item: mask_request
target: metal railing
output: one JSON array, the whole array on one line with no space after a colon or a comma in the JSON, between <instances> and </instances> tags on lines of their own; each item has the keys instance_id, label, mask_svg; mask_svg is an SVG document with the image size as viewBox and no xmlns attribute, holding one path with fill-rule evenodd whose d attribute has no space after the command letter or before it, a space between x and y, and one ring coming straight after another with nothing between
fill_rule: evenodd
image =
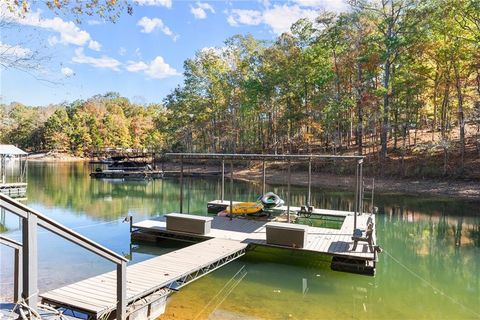
<instances>
[{"instance_id":1,"label":"metal railing","mask_svg":"<svg viewBox=\"0 0 480 320\"><path fill-rule=\"evenodd\" d=\"M75 244L80 246L97 255L116 264L117 290L116 319L126 319L127 298L126 295L126 264L128 259L114 252L91 240L19 202L14 200L6 195L0 194L0 207L22 218L22 244L4 237L0 237L0 243L12 247L17 248L19 255L16 259L18 259L18 271L15 275L16 277L14 281L17 285L15 293L16 303L20 299L24 299L26 304L31 308L36 310L38 301L38 278L37 227L39 226Z\"/></svg>"},{"instance_id":2,"label":"metal railing","mask_svg":"<svg viewBox=\"0 0 480 320\"><path fill-rule=\"evenodd\" d=\"M363 166L364 156L354 155L331 155L309 154L298 155L297 154L222 154L212 153L166 153L165 156L172 159L179 159L181 168L180 175L180 213L183 213L183 185L184 163L184 159L207 160L221 160L222 164L221 193L221 200L224 201L225 191L225 161L230 161L230 217L232 216L233 200L233 161L245 160L262 161L262 194L265 194L266 178L266 170L265 161L288 161L287 171L287 197L286 201L287 209L287 221L290 222L291 170L291 161L308 161L308 183L307 204L311 204L312 165L312 160L354 160L356 167L355 173L354 206L354 231L357 227L357 215L361 215L363 210Z\"/></svg>"}]
</instances>

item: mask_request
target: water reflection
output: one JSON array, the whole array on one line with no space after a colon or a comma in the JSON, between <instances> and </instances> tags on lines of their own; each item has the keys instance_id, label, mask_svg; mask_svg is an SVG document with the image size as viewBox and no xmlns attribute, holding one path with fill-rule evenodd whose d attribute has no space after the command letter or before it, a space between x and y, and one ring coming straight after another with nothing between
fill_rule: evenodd
<instances>
[{"instance_id":1,"label":"water reflection","mask_svg":"<svg viewBox=\"0 0 480 320\"><path fill-rule=\"evenodd\" d=\"M376 223L377 241L387 252L380 256L376 277L372 278L330 271L327 257L312 256L280 250L258 249L249 253L243 258L184 288L181 293L173 295L164 318L191 319L249 317L267 319L372 318L386 319L423 318L475 318L480 312L480 205L476 203L442 199L392 195L376 195L375 205L379 207ZM134 263L185 245L177 242L161 242L156 246L146 244L130 243L128 225L120 222L126 214L134 215L134 221L179 210L179 184L176 178L146 182L125 182L90 179L88 174L93 168L84 163L62 164L30 163L27 204L100 243L131 258ZM112 265L83 250L41 230L39 274L41 291L53 288L113 269ZM185 179L184 211L206 215L206 202L220 198L221 181L217 179L194 179ZM317 188L312 191L312 203L315 207L344 210L351 210L353 206L353 194L349 192L338 192ZM12 260L10 251L0 247L0 296L8 295L11 288ZM261 192L261 185L257 183L234 182L233 198L237 200L255 200ZM19 240L18 219L8 214L0 216L0 232ZM292 187L292 205L298 205L306 203L306 188ZM247 272L234 288L221 291L225 284L242 268ZM269 185L267 189L285 198L287 190L285 186ZM213 299L219 291L226 299ZM227 183L226 198L230 192ZM364 210L370 210L367 202Z\"/></svg>"}]
</instances>

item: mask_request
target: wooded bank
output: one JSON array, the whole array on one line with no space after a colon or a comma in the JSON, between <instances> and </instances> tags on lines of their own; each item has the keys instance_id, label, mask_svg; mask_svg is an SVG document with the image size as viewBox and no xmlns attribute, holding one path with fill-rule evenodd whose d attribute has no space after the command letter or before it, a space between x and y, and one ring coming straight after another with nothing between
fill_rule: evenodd
<instances>
[{"instance_id":1,"label":"wooded bank","mask_svg":"<svg viewBox=\"0 0 480 320\"><path fill-rule=\"evenodd\" d=\"M476 0L436 0L422 1L401 0L397 1L357 1L351 12L340 14L322 13L314 24L304 18L293 25L290 33L283 34L271 42L240 35L226 40L223 47L202 49L184 63L184 84L173 90L160 104L138 105L115 93L95 96L87 100L46 107L28 107L17 103L1 106L0 140L31 150L57 150L84 156L94 148L113 147L149 148L161 151L287 153L355 153L368 155L376 173L404 176L446 176L478 178L480 165L480 2Z\"/></svg>"}]
</instances>

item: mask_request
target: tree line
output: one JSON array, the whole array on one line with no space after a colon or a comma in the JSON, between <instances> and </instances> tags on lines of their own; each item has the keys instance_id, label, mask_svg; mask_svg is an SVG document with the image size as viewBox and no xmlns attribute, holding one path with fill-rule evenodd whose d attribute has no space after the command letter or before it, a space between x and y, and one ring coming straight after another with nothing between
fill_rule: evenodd
<instances>
[{"instance_id":1,"label":"tree line","mask_svg":"<svg viewBox=\"0 0 480 320\"><path fill-rule=\"evenodd\" d=\"M0 105L0 114L3 120L0 124L0 141L14 144L31 151L53 151L70 153L79 156L87 156L91 151L103 148L119 147L140 149L164 147L164 131L160 130L164 108L159 105L153 104L145 106L131 103L128 99L112 92L104 95L97 95L84 101L80 100L69 103L44 107L29 107L16 102L9 105Z\"/></svg>"},{"instance_id":2,"label":"tree line","mask_svg":"<svg viewBox=\"0 0 480 320\"><path fill-rule=\"evenodd\" d=\"M342 14L321 13L314 22L303 18L292 25L291 32L282 34L272 41L259 40L249 35L238 35L228 39L222 47L202 49L184 63L184 81L167 96L161 104L137 105L114 93L50 108L29 108L19 104L0 107L3 121L0 139L31 149L60 150L82 155L92 148L111 147L149 148L180 151L293 153L306 152L339 153L352 152L372 155L381 163L393 157L429 155L443 157L445 172L449 156L453 154L459 158L459 169L463 170L465 159L473 150L480 155L480 0L378 0L352 2L351 10Z\"/></svg>"}]
</instances>

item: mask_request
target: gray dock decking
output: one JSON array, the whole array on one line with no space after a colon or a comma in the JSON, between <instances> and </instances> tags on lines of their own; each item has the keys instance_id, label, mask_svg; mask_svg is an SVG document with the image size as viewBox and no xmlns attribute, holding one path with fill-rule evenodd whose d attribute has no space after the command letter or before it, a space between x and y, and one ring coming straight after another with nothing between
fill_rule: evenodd
<instances>
[{"instance_id":1,"label":"gray dock decking","mask_svg":"<svg viewBox=\"0 0 480 320\"><path fill-rule=\"evenodd\" d=\"M355 251L352 251L353 243L352 236L353 232L354 218L353 213L349 213L344 211L326 210L321 210L325 215L340 216L344 216L345 219L340 229L336 229L316 227L308 227L307 242L304 248L291 248L291 249L307 251L351 258L358 258L364 260L375 260L375 254L369 251L366 243L360 242ZM211 230L209 234L202 236L186 233L170 231L166 230L166 223L164 217L146 220L133 224L133 228L146 232L157 232L166 234L192 236L202 238L212 238L229 240L233 240L247 244L253 244L276 247L266 243L266 230L265 225L268 221L260 221L248 219L235 218L231 220L226 217L221 217L215 216L211 224ZM369 215L365 215L357 216L357 226L361 229L365 229ZM372 215L373 221L376 217Z\"/></svg>"},{"instance_id":2,"label":"gray dock decking","mask_svg":"<svg viewBox=\"0 0 480 320\"><path fill-rule=\"evenodd\" d=\"M172 288L172 284L186 283L212 271L226 263L243 255L247 244L236 241L218 238L205 241L141 262L131 265L127 267L127 300L129 305L159 290ZM73 308L93 315L97 318L107 315L115 310L117 301L116 290L116 273L114 271L90 278L56 289L47 292L39 295L45 303ZM192 273L196 273L194 277L187 279ZM231 258L227 261L223 259Z\"/></svg>"}]
</instances>

